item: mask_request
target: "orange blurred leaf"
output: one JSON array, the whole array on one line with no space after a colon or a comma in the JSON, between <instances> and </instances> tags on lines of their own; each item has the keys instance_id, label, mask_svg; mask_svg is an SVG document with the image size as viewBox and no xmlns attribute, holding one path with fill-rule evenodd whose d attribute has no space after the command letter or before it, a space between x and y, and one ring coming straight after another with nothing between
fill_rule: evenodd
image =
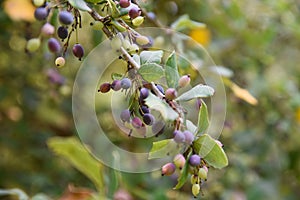
<instances>
[{"instance_id":1,"label":"orange blurred leaf","mask_svg":"<svg viewBox=\"0 0 300 200\"><path fill-rule=\"evenodd\" d=\"M249 91L240 87L234 83L231 83L231 86L230 86L232 90L236 97L237 97L247 102L252 105L257 105L258 102L256 98L251 95Z\"/></svg>"},{"instance_id":2,"label":"orange blurred leaf","mask_svg":"<svg viewBox=\"0 0 300 200\"><path fill-rule=\"evenodd\" d=\"M211 38L210 30L205 27L197 27L199 28L192 29L189 34L189 36L199 43L203 45L203 46L207 46L210 42Z\"/></svg>"},{"instance_id":3,"label":"orange blurred leaf","mask_svg":"<svg viewBox=\"0 0 300 200\"><path fill-rule=\"evenodd\" d=\"M75 187L71 184L69 184L63 195L58 199L61 200L81 200L90 199L93 195L93 191L87 188L77 187Z\"/></svg>"},{"instance_id":4,"label":"orange blurred leaf","mask_svg":"<svg viewBox=\"0 0 300 200\"><path fill-rule=\"evenodd\" d=\"M4 3L4 10L11 19L17 21L21 20L28 21L30 22L35 20L34 16L34 12L35 8L32 3L31 0L6 0Z\"/></svg>"},{"instance_id":5,"label":"orange blurred leaf","mask_svg":"<svg viewBox=\"0 0 300 200\"><path fill-rule=\"evenodd\" d=\"M300 108L299 106L296 110L295 117L296 117L296 121L300 124Z\"/></svg>"}]
</instances>

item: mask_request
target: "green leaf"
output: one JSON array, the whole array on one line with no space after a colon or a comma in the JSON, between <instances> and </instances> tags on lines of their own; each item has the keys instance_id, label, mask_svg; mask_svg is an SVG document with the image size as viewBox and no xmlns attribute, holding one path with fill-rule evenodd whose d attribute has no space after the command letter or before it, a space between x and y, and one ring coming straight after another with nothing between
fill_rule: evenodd
<instances>
[{"instance_id":1,"label":"green leaf","mask_svg":"<svg viewBox=\"0 0 300 200\"><path fill-rule=\"evenodd\" d=\"M203 134L206 129L207 129L209 125L209 121L208 114L207 106L203 100L201 100L201 105L198 116L198 129L197 134Z\"/></svg>"},{"instance_id":2,"label":"green leaf","mask_svg":"<svg viewBox=\"0 0 300 200\"><path fill-rule=\"evenodd\" d=\"M138 71L138 72L143 78L145 80L149 82L155 81L162 77L164 72L163 68L159 65L155 63L145 63L144 65L143 63Z\"/></svg>"},{"instance_id":3,"label":"green leaf","mask_svg":"<svg viewBox=\"0 0 300 200\"><path fill-rule=\"evenodd\" d=\"M164 119L167 121L169 121L167 120L173 121L178 117L178 113L173 110L167 103L158 97L154 95L151 93L149 93L149 95L145 100L146 106L147 104L149 108L152 109L159 111Z\"/></svg>"},{"instance_id":4,"label":"green leaf","mask_svg":"<svg viewBox=\"0 0 300 200\"><path fill-rule=\"evenodd\" d=\"M111 76L112 79L115 80L120 80L124 77L122 76L124 75L116 73L112 73Z\"/></svg>"},{"instance_id":5,"label":"green leaf","mask_svg":"<svg viewBox=\"0 0 300 200\"><path fill-rule=\"evenodd\" d=\"M161 50L157 50L159 51L142 51L140 54L140 63L142 64L151 63L155 63L160 64L161 62L162 57L163 55L163 51Z\"/></svg>"},{"instance_id":6,"label":"green leaf","mask_svg":"<svg viewBox=\"0 0 300 200\"><path fill-rule=\"evenodd\" d=\"M214 93L214 89L212 87L205 85L199 84L188 91L184 93L178 97L177 96L176 101L188 101L192 99L199 98L203 98L212 96Z\"/></svg>"},{"instance_id":7,"label":"green leaf","mask_svg":"<svg viewBox=\"0 0 300 200\"><path fill-rule=\"evenodd\" d=\"M177 143L172 139L166 139L164 140L158 141L153 143L152 147L149 153L148 159L154 159L163 158L170 155L176 155L180 150L181 149L177 147Z\"/></svg>"},{"instance_id":8,"label":"green leaf","mask_svg":"<svg viewBox=\"0 0 300 200\"><path fill-rule=\"evenodd\" d=\"M228 160L226 155L222 147L220 147L214 139L210 136L206 134L205 134L201 136L197 139L197 140L193 142L193 146L195 151L210 165L215 168L219 168L220 169L227 166L228 164Z\"/></svg>"},{"instance_id":9,"label":"green leaf","mask_svg":"<svg viewBox=\"0 0 300 200\"><path fill-rule=\"evenodd\" d=\"M165 68L165 73L167 84L169 88L177 88L179 79L179 74L176 61L176 55L174 50L171 55L168 57Z\"/></svg>"},{"instance_id":10,"label":"green leaf","mask_svg":"<svg viewBox=\"0 0 300 200\"><path fill-rule=\"evenodd\" d=\"M184 15L179 18L173 23L172 22L171 28L177 31L181 31L193 29L202 27L206 27L206 25L202 23L191 20L188 15Z\"/></svg>"},{"instance_id":11,"label":"green leaf","mask_svg":"<svg viewBox=\"0 0 300 200\"><path fill-rule=\"evenodd\" d=\"M180 189L185 183L188 177L189 167L189 162L185 162L185 164L180 174L180 176L179 176L177 181L178 181L176 186L172 189ZM192 151L190 151L188 155L186 160L190 160L189 159L192 153Z\"/></svg>"},{"instance_id":12,"label":"green leaf","mask_svg":"<svg viewBox=\"0 0 300 200\"><path fill-rule=\"evenodd\" d=\"M77 169L81 172L93 182L97 188L99 192L103 190L103 177L101 173L103 167L101 163L94 159L88 151L77 138L73 137L68 138L55 137L51 138L47 141L47 143L48 147L54 152L68 161Z\"/></svg>"},{"instance_id":13,"label":"green leaf","mask_svg":"<svg viewBox=\"0 0 300 200\"><path fill-rule=\"evenodd\" d=\"M73 7L82 11L92 12L90 11L92 11L90 7L89 8L84 0L68 0L68 1Z\"/></svg>"},{"instance_id":14,"label":"green leaf","mask_svg":"<svg viewBox=\"0 0 300 200\"><path fill-rule=\"evenodd\" d=\"M223 66L213 66L209 67L209 70L221 76L229 78L233 76L233 71Z\"/></svg>"}]
</instances>

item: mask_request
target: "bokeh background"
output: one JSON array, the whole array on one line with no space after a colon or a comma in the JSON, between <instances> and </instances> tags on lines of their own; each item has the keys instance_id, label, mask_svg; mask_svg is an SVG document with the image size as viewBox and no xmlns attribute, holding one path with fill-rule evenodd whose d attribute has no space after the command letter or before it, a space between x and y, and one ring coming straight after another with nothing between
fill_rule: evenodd
<instances>
[{"instance_id":1,"label":"bokeh background","mask_svg":"<svg viewBox=\"0 0 300 200\"><path fill-rule=\"evenodd\" d=\"M278 199L297 200L300 195L300 85L300 3L295 0L255 0L251 1L223 0L173 0L147 0L142 2L147 10L154 13L163 26L169 26L179 17L187 13L191 19L207 24L206 28L188 30L184 32L206 47L216 64L230 69L234 74L229 80L246 89L259 101L255 106L247 95L240 94L227 84L227 116L224 129L220 139L229 158L229 166L221 170L210 170L208 181L203 187L203 195L200 199L220 199L249 200ZM84 199L79 195L96 190L95 185L82 173L72 166L72 162L57 156L48 148L47 141L51 138L59 136L65 139L76 136L76 131L73 123L71 97L74 78L81 63L70 54L67 65L57 73L54 69L54 57L48 52L45 41L37 53L25 53L24 48L28 39L38 36L43 22L33 21L32 14L34 9L29 0L7 0L1 3L0 18L0 167L0 188L4 189L19 188L29 196L44 193L43 199L62 199L67 190L73 194L69 199ZM171 189L177 181L171 178L159 178L156 173L140 174L116 173L119 181L114 190L128 199L192 199L189 185L176 192ZM100 32L94 31L88 26L91 19L84 15L86 24L79 33L79 39L88 52L105 38ZM104 167L102 170L105 181L111 182L113 171ZM16 197L1 196L0 199L16 199ZM48 78L53 76L58 77L58 83ZM146 20L144 26L154 26L151 22ZM121 144L120 137L111 137ZM70 183L78 189L70 189ZM122 145L126 146L125 139Z\"/></svg>"}]
</instances>

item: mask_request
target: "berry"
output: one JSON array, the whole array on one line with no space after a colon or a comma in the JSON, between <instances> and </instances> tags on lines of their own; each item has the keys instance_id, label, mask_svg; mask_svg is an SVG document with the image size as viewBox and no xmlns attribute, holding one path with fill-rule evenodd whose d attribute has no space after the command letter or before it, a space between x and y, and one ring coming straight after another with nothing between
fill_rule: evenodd
<instances>
[{"instance_id":1,"label":"berry","mask_svg":"<svg viewBox=\"0 0 300 200\"><path fill-rule=\"evenodd\" d=\"M45 1L46 0L34 0L32 1L34 6L39 7L44 5Z\"/></svg>"},{"instance_id":2,"label":"berry","mask_svg":"<svg viewBox=\"0 0 300 200\"><path fill-rule=\"evenodd\" d=\"M141 88L140 91L140 98L142 99L146 99L149 95L149 90L146 88Z\"/></svg>"},{"instance_id":3,"label":"berry","mask_svg":"<svg viewBox=\"0 0 300 200\"><path fill-rule=\"evenodd\" d=\"M169 176L171 175L175 172L176 168L175 164L173 163L169 163L165 164L162 168L162 176L167 175L165 176Z\"/></svg>"},{"instance_id":4,"label":"berry","mask_svg":"<svg viewBox=\"0 0 300 200\"><path fill-rule=\"evenodd\" d=\"M133 6L129 11L129 13L128 13L131 19L133 19L139 16L140 16L141 11L140 10L138 6Z\"/></svg>"},{"instance_id":5,"label":"berry","mask_svg":"<svg viewBox=\"0 0 300 200\"><path fill-rule=\"evenodd\" d=\"M120 115L120 119L124 122L130 122L130 117L131 115L129 109L125 109L127 110L123 110Z\"/></svg>"},{"instance_id":6,"label":"berry","mask_svg":"<svg viewBox=\"0 0 300 200\"><path fill-rule=\"evenodd\" d=\"M115 91L117 91L121 89L121 81L119 80L114 80L111 85L111 88Z\"/></svg>"},{"instance_id":7,"label":"berry","mask_svg":"<svg viewBox=\"0 0 300 200\"><path fill-rule=\"evenodd\" d=\"M99 21L95 21L92 23L91 24L94 30L102 30L102 29L104 26L105 25L101 22Z\"/></svg>"},{"instance_id":8,"label":"berry","mask_svg":"<svg viewBox=\"0 0 300 200\"><path fill-rule=\"evenodd\" d=\"M74 20L73 16L70 12L66 11L61 11L60 13L59 11L59 16L58 16L60 23L65 24L63 25L68 25L72 24L73 20Z\"/></svg>"},{"instance_id":9,"label":"berry","mask_svg":"<svg viewBox=\"0 0 300 200\"><path fill-rule=\"evenodd\" d=\"M189 162L189 164L192 166L196 166L200 165L201 159L201 157L199 155L195 154L194 154L190 157Z\"/></svg>"},{"instance_id":10,"label":"berry","mask_svg":"<svg viewBox=\"0 0 300 200\"><path fill-rule=\"evenodd\" d=\"M191 134L191 132L187 130L182 133L185 135L185 143L189 145L191 145L194 140L194 136L192 132Z\"/></svg>"},{"instance_id":11,"label":"berry","mask_svg":"<svg viewBox=\"0 0 300 200\"><path fill-rule=\"evenodd\" d=\"M50 68L47 72L47 76L50 82L54 83L55 84L63 85L65 81L65 77L64 77L60 74L59 73L56 69Z\"/></svg>"},{"instance_id":12,"label":"berry","mask_svg":"<svg viewBox=\"0 0 300 200\"><path fill-rule=\"evenodd\" d=\"M173 88L168 88L165 93L165 98L169 100L174 100L177 96L177 91Z\"/></svg>"},{"instance_id":13,"label":"berry","mask_svg":"<svg viewBox=\"0 0 300 200\"><path fill-rule=\"evenodd\" d=\"M40 46L41 42L39 38L33 38L29 40L28 40L26 45L26 49L30 52L33 52L37 51Z\"/></svg>"},{"instance_id":14,"label":"berry","mask_svg":"<svg viewBox=\"0 0 300 200\"><path fill-rule=\"evenodd\" d=\"M57 33L58 37L63 40L64 38L65 40L68 36L68 29L66 27L62 26L60 26L59 28L58 26Z\"/></svg>"},{"instance_id":15,"label":"berry","mask_svg":"<svg viewBox=\"0 0 300 200\"><path fill-rule=\"evenodd\" d=\"M49 36L54 34L55 30L54 26L53 26L49 23L47 23L43 25L41 29L41 33L45 36Z\"/></svg>"},{"instance_id":16,"label":"berry","mask_svg":"<svg viewBox=\"0 0 300 200\"><path fill-rule=\"evenodd\" d=\"M192 184L197 184L199 182L198 177L199 179L198 175L192 174L191 177L191 184L194 185Z\"/></svg>"},{"instance_id":17,"label":"berry","mask_svg":"<svg viewBox=\"0 0 300 200\"><path fill-rule=\"evenodd\" d=\"M132 120L132 125L133 127L138 129L142 127L143 124L140 118L136 117L135 116Z\"/></svg>"},{"instance_id":18,"label":"berry","mask_svg":"<svg viewBox=\"0 0 300 200\"><path fill-rule=\"evenodd\" d=\"M207 172L204 168L200 168L198 172L198 175L200 179L206 180L207 178Z\"/></svg>"},{"instance_id":19,"label":"berry","mask_svg":"<svg viewBox=\"0 0 300 200\"><path fill-rule=\"evenodd\" d=\"M123 89L127 89L131 87L132 84L131 80L127 78L123 78L121 81L121 86Z\"/></svg>"},{"instance_id":20,"label":"berry","mask_svg":"<svg viewBox=\"0 0 300 200\"><path fill-rule=\"evenodd\" d=\"M160 121L155 121L153 125L152 126L152 133L156 135L157 136L163 133L165 126L164 122Z\"/></svg>"},{"instance_id":21,"label":"berry","mask_svg":"<svg viewBox=\"0 0 300 200\"><path fill-rule=\"evenodd\" d=\"M140 16L138 16L132 20L132 24L137 27L141 25L144 21L144 17Z\"/></svg>"},{"instance_id":22,"label":"berry","mask_svg":"<svg viewBox=\"0 0 300 200\"><path fill-rule=\"evenodd\" d=\"M139 49L138 45L134 44L131 44L129 48L129 52L138 52L139 50Z\"/></svg>"},{"instance_id":23,"label":"berry","mask_svg":"<svg viewBox=\"0 0 300 200\"><path fill-rule=\"evenodd\" d=\"M178 82L178 86L182 88L183 87L187 86L190 82L190 75L188 74L189 75L185 75L181 77L180 78Z\"/></svg>"},{"instance_id":24,"label":"berry","mask_svg":"<svg viewBox=\"0 0 300 200\"><path fill-rule=\"evenodd\" d=\"M138 45L143 46L149 44L150 42L149 38L145 36L140 36L142 35L136 37L136 42Z\"/></svg>"},{"instance_id":25,"label":"berry","mask_svg":"<svg viewBox=\"0 0 300 200\"><path fill-rule=\"evenodd\" d=\"M141 108L142 112L142 114L145 114L150 112L148 107L143 105Z\"/></svg>"},{"instance_id":26,"label":"berry","mask_svg":"<svg viewBox=\"0 0 300 200\"><path fill-rule=\"evenodd\" d=\"M130 5L130 0L120 0L119 3L120 7L125 8L129 7Z\"/></svg>"},{"instance_id":27,"label":"berry","mask_svg":"<svg viewBox=\"0 0 300 200\"><path fill-rule=\"evenodd\" d=\"M50 51L54 53L58 53L61 49L61 46L58 40L54 38L50 38L48 41L48 47Z\"/></svg>"},{"instance_id":28,"label":"berry","mask_svg":"<svg viewBox=\"0 0 300 200\"><path fill-rule=\"evenodd\" d=\"M79 58L80 61L83 56L84 54L84 49L81 44L76 44L74 45L72 50L75 57Z\"/></svg>"},{"instance_id":29,"label":"berry","mask_svg":"<svg viewBox=\"0 0 300 200\"><path fill-rule=\"evenodd\" d=\"M37 20L41 21L46 19L47 18L49 13L48 12L47 8L41 7L39 7L35 9L34 16Z\"/></svg>"},{"instance_id":30,"label":"berry","mask_svg":"<svg viewBox=\"0 0 300 200\"><path fill-rule=\"evenodd\" d=\"M109 92L111 88L111 84L107 82L105 83L104 83L100 85L100 90L99 88L98 92L106 93Z\"/></svg>"},{"instance_id":31,"label":"berry","mask_svg":"<svg viewBox=\"0 0 300 200\"><path fill-rule=\"evenodd\" d=\"M55 65L59 68L64 66L65 65L65 61L64 57L57 57L55 61Z\"/></svg>"},{"instance_id":32,"label":"berry","mask_svg":"<svg viewBox=\"0 0 300 200\"><path fill-rule=\"evenodd\" d=\"M200 191L200 185L198 184L193 184L192 187L192 193L194 196L196 198Z\"/></svg>"},{"instance_id":33,"label":"berry","mask_svg":"<svg viewBox=\"0 0 300 200\"><path fill-rule=\"evenodd\" d=\"M163 94L165 93L163 87L160 85L156 85L157 89Z\"/></svg>"},{"instance_id":34,"label":"berry","mask_svg":"<svg viewBox=\"0 0 300 200\"><path fill-rule=\"evenodd\" d=\"M153 125L153 124L155 120L154 116L152 114L148 113L147 113L143 115L143 120L145 124L150 126Z\"/></svg>"},{"instance_id":35,"label":"berry","mask_svg":"<svg viewBox=\"0 0 300 200\"><path fill-rule=\"evenodd\" d=\"M177 130L176 129L173 133L174 137L174 141L177 143L184 143L185 141L185 136L181 131Z\"/></svg>"},{"instance_id":36,"label":"berry","mask_svg":"<svg viewBox=\"0 0 300 200\"><path fill-rule=\"evenodd\" d=\"M116 36L112 38L110 44L111 46L114 51L119 51L122 45L122 41L121 40L118 36Z\"/></svg>"},{"instance_id":37,"label":"berry","mask_svg":"<svg viewBox=\"0 0 300 200\"><path fill-rule=\"evenodd\" d=\"M178 154L174 157L173 161L176 167L179 167L177 168L182 169L184 166L186 161L184 156L182 154Z\"/></svg>"}]
</instances>

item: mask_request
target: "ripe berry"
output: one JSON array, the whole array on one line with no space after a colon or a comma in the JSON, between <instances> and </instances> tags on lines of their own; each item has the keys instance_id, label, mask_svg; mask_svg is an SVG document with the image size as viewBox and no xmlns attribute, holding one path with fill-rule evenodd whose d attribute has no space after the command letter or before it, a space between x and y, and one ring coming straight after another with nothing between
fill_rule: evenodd
<instances>
[{"instance_id":1,"label":"ripe berry","mask_svg":"<svg viewBox=\"0 0 300 200\"><path fill-rule=\"evenodd\" d=\"M84 54L84 49L81 44L76 44L74 45L72 50L75 57L79 58L80 61L83 56Z\"/></svg>"},{"instance_id":2,"label":"ripe berry","mask_svg":"<svg viewBox=\"0 0 300 200\"><path fill-rule=\"evenodd\" d=\"M127 89L131 87L132 84L131 80L127 78L123 78L121 81L121 86L123 89Z\"/></svg>"},{"instance_id":3,"label":"ripe berry","mask_svg":"<svg viewBox=\"0 0 300 200\"><path fill-rule=\"evenodd\" d=\"M54 34L55 30L54 26L53 26L49 23L47 23L43 25L41 29L41 33L45 36L49 36Z\"/></svg>"},{"instance_id":4,"label":"ripe berry","mask_svg":"<svg viewBox=\"0 0 300 200\"><path fill-rule=\"evenodd\" d=\"M100 85L100 90L99 88L98 92L106 93L109 92L111 88L111 84L107 82L108 83L104 83Z\"/></svg>"},{"instance_id":5,"label":"ripe berry","mask_svg":"<svg viewBox=\"0 0 300 200\"><path fill-rule=\"evenodd\" d=\"M132 120L132 125L133 127L138 129L142 127L143 124L140 118L136 117L135 116Z\"/></svg>"},{"instance_id":6,"label":"ripe berry","mask_svg":"<svg viewBox=\"0 0 300 200\"><path fill-rule=\"evenodd\" d=\"M140 16L141 11L140 10L138 6L133 6L129 11L129 13L128 13L131 19L133 19L139 16Z\"/></svg>"},{"instance_id":7,"label":"ripe berry","mask_svg":"<svg viewBox=\"0 0 300 200\"><path fill-rule=\"evenodd\" d=\"M178 82L178 86L182 88L183 87L187 86L190 82L190 75L188 74L189 75L185 75L181 77L180 78Z\"/></svg>"},{"instance_id":8,"label":"ripe berry","mask_svg":"<svg viewBox=\"0 0 300 200\"><path fill-rule=\"evenodd\" d=\"M162 86L160 85L156 85L157 89L163 94L164 94L164 90Z\"/></svg>"},{"instance_id":9,"label":"ripe berry","mask_svg":"<svg viewBox=\"0 0 300 200\"><path fill-rule=\"evenodd\" d=\"M143 120L145 124L150 126L153 125L153 124L155 120L154 116L152 114L148 113L147 113L143 115Z\"/></svg>"},{"instance_id":10,"label":"ripe berry","mask_svg":"<svg viewBox=\"0 0 300 200\"><path fill-rule=\"evenodd\" d=\"M111 88L115 91L117 91L121 89L121 81L119 80L114 80L111 85Z\"/></svg>"},{"instance_id":11,"label":"ripe berry","mask_svg":"<svg viewBox=\"0 0 300 200\"><path fill-rule=\"evenodd\" d=\"M196 198L200 191L200 185L198 184L193 184L192 187L192 193L194 196Z\"/></svg>"},{"instance_id":12,"label":"ripe berry","mask_svg":"<svg viewBox=\"0 0 300 200\"><path fill-rule=\"evenodd\" d=\"M33 38L29 40L28 40L26 45L26 49L30 52L33 52L37 51L40 46L41 42L39 38Z\"/></svg>"},{"instance_id":13,"label":"ripe berry","mask_svg":"<svg viewBox=\"0 0 300 200\"><path fill-rule=\"evenodd\" d=\"M142 114L145 114L150 112L148 107L143 105L141 108L142 112Z\"/></svg>"},{"instance_id":14,"label":"ripe berry","mask_svg":"<svg viewBox=\"0 0 300 200\"><path fill-rule=\"evenodd\" d=\"M141 88L140 91L140 98L142 99L146 99L149 95L149 90L146 88Z\"/></svg>"},{"instance_id":15,"label":"ripe berry","mask_svg":"<svg viewBox=\"0 0 300 200\"><path fill-rule=\"evenodd\" d=\"M119 3L120 7L125 8L129 7L130 3L130 0L120 0Z\"/></svg>"},{"instance_id":16,"label":"ripe berry","mask_svg":"<svg viewBox=\"0 0 300 200\"><path fill-rule=\"evenodd\" d=\"M165 164L162 168L162 176L167 175L165 176L169 176L171 175L175 172L176 168L175 164L173 163L169 163Z\"/></svg>"},{"instance_id":17,"label":"ripe berry","mask_svg":"<svg viewBox=\"0 0 300 200\"><path fill-rule=\"evenodd\" d=\"M141 25L144 21L144 17L140 16L138 16L132 20L132 24L137 27Z\"/></svg>"},{"instance_id":18,"label":"ripe berry","mask_svg":"<svg viewBox=\"0 0 300 200\"><path fill-rule=\"evenodd\" d=\"M196 166L200 165L201 159L201 157L199 155L195 154L194 154L190 157L189 162L189 164L192 166Z\"/></svg>"},{"instance_id":19,"label":"ripe berry","mask_svg":"<svg viewBox=\"0 0 300 200\"><path fill-rule=\"evenodd\" d=\"M176 143L184 143L185 141L185 136L181 131L177 130L176 130L173 132L174 138L173 138Z\"/></svg>"},{"instance_id":20,"label":"ripe berry","mask_svg":"<svg viewBox=\"0 0 300 200\"><path fill-rule=\"evenodd\" d=\"M174 100L177 96L177 91L173 88L168 88L165 93L165 98L169 100Z\"/></svg>"},{"instance_id":21,"label":"ripe berry","mask_svg":"<svg viewBox=\"0 0 300 200\"><path fill-rule=\"evenodd\" d=\"M194 136L193 133L189 132L191 131L186 130L182 133L185 135L185 143L189 145L191 145L194 140Z\"/></svg>"},{"instance_id":22,"label":"ripe berry","mask_svg":"<svg viewBox=\"0 0 300 200\"><path fill-rule=\"evenodd\" d=\"M65 61L64 57L57 57L55 61L55 65L59 68L64 66L65 65Z\"/></svg>"},{"instance_id":23,"label":"ripe berry","mask_svg":"<svg viewBox=\"0 0 300 200\"><path fill-rule=\"evenodd\" d=\"M68 29L66 27L62 26L60 26L59 28L58 26L57 33L58 37L63 40L64 38L65 40L68 36Z\"/></svg>"},{"instance_id":24,"label":"ripe berry","mask_svg":"<svg viewBox=\"0 0 300 200\"><path fill-rule=\"evenodd\" d=\"M58 16L60 23L65 24L63 25L68 25L72 24L73 20L74 20L73 16L70 12L66 11L61 11L60 13L59 11L59 16Z\"/></svg>"},{"instance_id":25,"label":"ripe berry","mask_svg":"<svg viewBox=\"0 0 300 200\"><path fill-rule=\"evenodd\" d=\"M177 168L182 169L184 166L186 161L184 156L182 154L178 154L174 157L173 161L176 167L179 167Z\"/></svg>"},{"instance_id":26,"label":"ripe berry","mask_svg":"<svg viewBox=\"0 0 300 200\"><path fill-rule=\"evenodd\" d=\"M48 47L50 51L54 53L58 53L61 49L61 46L58 40L54 38L50 38L48 41Z\"/></svg>"},{"instance_id":27,"label":"ripe berry","mask_svg":"<svg viewBox=\"0 0 300 200\"><path fill-rule=\"evenodd\" d=\"M200 179L206 180L207 178L207 172L204 168L200 168L198 172L198 175Z\"/></svg>"},{"instance_id":28,"label":"ripe berry","mask_svg":"<svg viewBox=\"0 0 300 200\"><path fill-rule=\"evenodd\" d=\"M47 18L49 13L48 14L48 9L43 7L40 7L36 8L36 9L34 13L34 17L38 20L41 21L46 19Z\"/></svg>"},{"instance_id":29,"label":"ripe berry","mask_svg":"<svg viewBox=\"0 0 300 200\"><path fill-rule=\"evenodd\" d=\"M130 115L131 117L129 109L126 109L122 111L120 115L120 119L124 122L130 122Z\"/></svg>"}]
</instances>

